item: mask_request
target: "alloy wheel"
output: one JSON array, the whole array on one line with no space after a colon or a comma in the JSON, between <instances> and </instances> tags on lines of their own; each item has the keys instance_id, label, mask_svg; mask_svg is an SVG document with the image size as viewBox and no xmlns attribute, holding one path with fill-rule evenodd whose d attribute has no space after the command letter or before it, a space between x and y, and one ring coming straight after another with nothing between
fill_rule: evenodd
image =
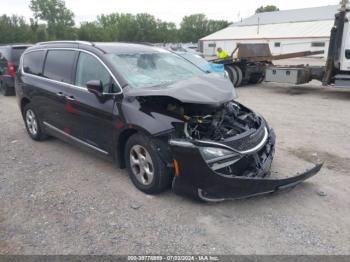
<instances>
[{"instance_id":1,"label":"alloy wheel","mask_svg":"<svg viewBox=\"0 0 350 262\"><path fill-rule=\"evenodd\" d=\"M130 158L129 156L131 169L133 174L141 184L148 186L149 185L153 182L154 174L154 167L152 159L150 153L143 147L139 145L134 145L130 150Z\"/></svg>"},{"instance_id":2,"label":"alloy wheel","mask_svg":"<svg viewBox=\"0 0 350 262\"><path fill-rule=\"evenodd\" d=\"M33 110L29 109L26 112L26 123L29 131L31 135L36 136L38 132L38 124L37 119Z\"/></svg>"}]
</instances>

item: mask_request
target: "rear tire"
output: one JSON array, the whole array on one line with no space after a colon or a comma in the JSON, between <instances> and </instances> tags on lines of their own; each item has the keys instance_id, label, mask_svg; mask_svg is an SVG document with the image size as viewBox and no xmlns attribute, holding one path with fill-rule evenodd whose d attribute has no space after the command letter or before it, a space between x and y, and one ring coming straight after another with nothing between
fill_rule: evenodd
<instances>
[{"instance_id":1,"label":"rear tire","mask_svg":"<svg viewBox=\"0 0 350 262\"><path fill-rule=\"evenodd\" d=\"M230 66L225 66L225 70L227 73L230 81L233 83L233 76L231 71L229 67Z\"/></svg>"},{"instance_id":2,"label":"rear tire","mask_svg":"<svg viewBox=\"0 0 350 262\"><path fill-rule=\"evenodd\" d=\"M229 66L228 65L227 70L229 73L230 79L234 86L235 87L237 86L238 78L238 74L234 67L235 66Z\"/></svg>"},{"instance_id":3,"label":"rear tire","mask_svg":"<svg viewBox=\"0 0 350 262\"><path fill-rule=\"evenodd\" d=\"M124 155L127 169L131 180L137 189L147 194L158 194L170 187L172 176L171 172L164 161L161 158L157 149L161 147L151 138L141 134L134 134L127 141Z\"/></svg>"},{"instance_id":4,"label":"rear tire","mask_svg":"<svg viewBox=\"0 0 350 262\"><path fill-rule=\"evenodd\" d=\"M7 86L6 82L2 82L1 80L0 85L0 93L4 96L11 96L15 95L15 93L14 88L11 88Z\"/></svg>"},{"instance_id":5,"label":"rear tire","mask_svg":"<svg viewBox=\"0 0 350 262\"><path fill-rule=\"evenodd\" d=\"M43 131L42 124L38 116L34 107L29 103L24 107L23 111L23 115L26 128L28 134L32 139L36 141L40 141L44 140L48 137L47 136Z\"/></svg>"},{"instance_id":6,"label":"rear tire","mask_svg":"<svg viewBox=\"0 0 350 262\"><path fill-rule=\"evenodd\" d=\"M264 79L263 75L259 74L255 74L251 76L249 82L249 83L253 84L257 84L262 82Z\"/></svg>"},{"instance_id":7,"label":"rear tire","mask_svg":"<svg viewBox=\"0 0 350 262\"><path fill-rule=\"evenodd\" d=\"M240 67L236 65L237 66L234 66L235 71L236 69L237 77L237 82L235 87L240 87L242 83L243 79L243 73Z\"/></svg>"}]
</instances>

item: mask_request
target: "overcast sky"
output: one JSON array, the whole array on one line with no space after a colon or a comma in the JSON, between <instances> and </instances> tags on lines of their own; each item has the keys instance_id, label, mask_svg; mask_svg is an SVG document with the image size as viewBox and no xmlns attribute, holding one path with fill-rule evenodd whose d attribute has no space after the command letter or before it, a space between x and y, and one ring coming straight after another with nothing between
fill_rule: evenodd
<instances>
[{"instance_id":1,"label":"overcast sky","mask_svg":"<svg viewBox=\"0 0 350 262\"><path fill-rule=\"evenodd\" d=\"M253 14L258 7L262 5L272 4L278 6L281 10L321 6L338 4L340 0L295 0L291 1L283 0L65 0L67 7L73 11L75 15L75 19L78 24L83 21L90 21L95 20L96 16L103 13L106 14L114 12L133 13L133 14L145 12L149 13L162 20L175 22L176 24L180 23L183 16L198 13L203 13L212 19L222 19L234 22ZM28 6L31 0L0 0L0 13L21 15L28 18L33 16Z\"/></svg>"}]
</instances>

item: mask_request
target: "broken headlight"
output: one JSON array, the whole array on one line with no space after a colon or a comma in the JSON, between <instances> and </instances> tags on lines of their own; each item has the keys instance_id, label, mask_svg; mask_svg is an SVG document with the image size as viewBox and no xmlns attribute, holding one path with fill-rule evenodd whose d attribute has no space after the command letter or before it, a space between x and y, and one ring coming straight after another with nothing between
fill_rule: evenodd
<instances>
[{"instance_id":1,"label":"broken headlight","mask_svg":"<svg viewBox=\"0 0 350 262\"><path fill-rule=\"evenodd\" d=\"M208 147L200 147L199 150L202 156L210 168L215 171L224 169L234 164L241 159L241 157L238 153L232 152L232 151L220 148Z\"/></svg>"},{"instance_id":2,"label":"broken headlight","mask_svg":"<svg viewBox=\"0 0 350 262\"><path fill-rule=\"evenodd\" d=\"M236 155L235 153L229 150L224 149L220 148L208 147L200 147L199 149L201 154L205 161L210 161L215 159L222 158L231 157Z\"/></svg>"}]
</instances>

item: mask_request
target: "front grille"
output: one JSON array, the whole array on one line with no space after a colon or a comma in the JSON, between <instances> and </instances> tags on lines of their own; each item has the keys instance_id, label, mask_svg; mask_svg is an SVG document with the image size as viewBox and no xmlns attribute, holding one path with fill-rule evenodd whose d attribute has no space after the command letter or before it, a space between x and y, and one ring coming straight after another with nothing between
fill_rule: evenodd
<instances>
[{"instance_id":1,"label":"front grille","mask_svg":"<svg viewBox=\"0 0 350 262\"><path fill-rule=\"evenodd\" d=\"M265 146L258 151L250 155L246 155L236 162L231 165L225 167L221 169L213 170L219 173L223 174L227 176L255 177L261 177L261 178L269 176L270 174L269 170L271 165L274 153L275 136L272 130Z\"/></svg>"},{"instance_id":2,"label":"front grille","mask_svg":"<svg viewBox=\"0 0 350 262\"><path fill-rule=\"evenodd\" d=\"M222 142L226 145L231 147L239 151L246 151L251 149L258 145L262 140L264 138L265 132L265 126L261 125L259 129L252 133L250 133L240 138L238 138L234 140Z\"/></svg>"}]
</instances>

